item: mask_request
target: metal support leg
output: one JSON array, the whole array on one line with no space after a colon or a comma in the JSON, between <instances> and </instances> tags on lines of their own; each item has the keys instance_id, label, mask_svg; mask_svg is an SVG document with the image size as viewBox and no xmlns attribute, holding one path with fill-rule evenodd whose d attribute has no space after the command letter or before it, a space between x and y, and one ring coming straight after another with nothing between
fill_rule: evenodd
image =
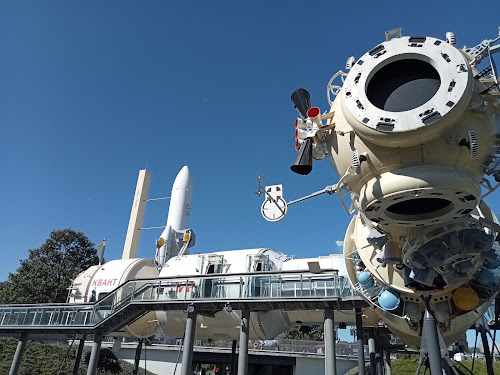
<instances>
[{"instance_id":1,"label":"metal support leg","mask_svg":"<svg viewBox=\"0 0 500 375\"><path fill-rule=\"evenodd\" d=\"M92 343L91 350L91 354L88 366L87 375L95 375L97 371L98 360L99 358L99 354L103 337L99 334L95 334L94 337L94 342Z\"/></svg>"},{"instance_id":2,"label":"metal support leg","mask_svg":"<svg viewBox=\"0 0 500 375\"><path fill-rule=\"evenodd\" d=\"M72 374L74 375L78 375L79 364L80 364L83 351L85 343L86 338L86 334L85 334L81 337L77 351L74 365Z\"/></svg>"},{"instance_id":3,"label":"metal support leg","mask_svg":"<svg viewBox=\"0 0 500 375\"><path fill-rule=\"evenodd\" d=\"M375 355L376 355L375 339L374 338L373 332L370 333L370 337L368 340L369 357L370 363L370 374L376 374L376 368L377 368Z\"/></svg>"},{"instance_id":4,"label":"metal support leg","mask_svg":"<svg viewBox=\"0 0 500 375\"><path fill-rule=\"evenodd\" d=\"M138 375L139 364L141 356L142 347L144 340L145 339L140 339L137 346L135 354L134 363L133 375Z\"/></svg>"},{"instance_id":5,"label":"metal support leg","mask_svg":"<svg viewBox=\"0 0 500 375\"><path fill-rule=\"evenodd\" d=\"M337 336L337 332L335 327L334 325L333 334L334 345L333 348L333 365L334 373L335 375L337 374L337 370L336 353L336 348ZM333 318L332 320L334 320Z\"/></svg>"},{"instance_id":6,"label":"metal support leg","mask_svg":"<svg viewBox=\"0 0 500 375\"><path fill-rule=\"evenodd\" d=\"M25 350L28 338L28 333L24 332L23 332L18 343L14 357L11 366L10 370L9 375L17 375L21 362L23 354Z\"/></svg>"},{"instance_id":7,"label":"metal support leg","mask_svg":"<svg viewBox=\"0 0 500 375\"><path fill-rule=\"evenodd\" d=\"M324 331L325 353L325 375L336 375L335 356L335 339L334 320L334 316L333 309L326 309L324 312Z\"/></svg>"},{"instance_id":8,"label":"metal support leg","mask_svg":"<svg viewBox=\"0 0 500 375\"><path fill-rule=\"evenodd\" d=\"M424 320L424 325L423 329L425 333L425 342L427 353L429 360L429 366L431 371L431 375L438 375L442 374L441 359L441 352L440 348L438 335L436 321L433 315L426 309Z\"/></svg>"},{"instance_id":9,"label":"metal support leg","mask_svg":"<svg viewBox=\"0 0 500 375\"><path fill-rule=\"evenodd\" d=\"M384 353L385 371L385 375L392 375L391 361L390 354L391 354L390 351L385 351Z\"/></svg>"},{"instance_id":10,"label":"metal support leg","mask_svg":"<svg viewBox=\"0 0 500 375\"><path fill-rule=\"evenodd\" d=\"M486 334L486 329L484 325L480 323L479 328L480 332L482 341L483 349L486 362L486 366L487 372L488 375L494 375L493 368L492 356L490 351L489 344Z\"/></svg>"},{"instance_id":11,"label":"metal support leg","mask_svg":"<svg viewBox=\"0 0 500 375\"><path fill-rule=\"evenodd\" d=\"M232 340L232 347L230 363L230 374L232 375L236 375L236 356L237 340Z\"/></svg>"},{"instance_id":12,"label":"metal support leg","mask_svg":"<svg viewBox=\"0 0 500 375\"><path fill-rule=\"evenodd\" d=\"M247 375L248 371L248 348L249 328L249 324L250 312L247 310L242 310L241 322L240 337L239 345L238 362L238 370L237 375Z\"/></svg>"},{"instance_id":13,"label":"metal support leg","mask_svg":"<svg viewBox=\"0 0 500 375\"><path fill-rule=\"evenodd\" d=\"M122 338L113 338L113 342L112 351L113 353L117 353L121 350Z\"/></svg>"},{"instance_id":14,"label":"metal support leg","mask_svg":"<svg viewBox=\"0 0 500 375\"><path fill-rule=\"evenodd\" d=\"M379 333L379 329L377 328L376 327L374 331L375 335L375 346L376 350L375 357L377 375L384 375L383 370L382 362L383 360L383 350Z\"/></svg>"},{"instance_id":15,"label":"metal support leg","mask_svg":"<svg viewBox=\"0 0 500 375\"><path fill-rule=\"evenodd\" d=\"M182 356L182 360L181 375L193 375L192 366L193 348L196 323L197 314L193 306L189 306L188 309L184 340L184 347Z\"/></svg>"},{"instance_id":16,"label":"metal support leg","mask_svg":"<svg viewBox=\"0 0 500 375\"><path fill-rule=\"evenodd\" d=\"M426 307L425 315L423 319L423 324L421 344L420 352L419 369L428 359L428 366L431 371L431 375L440 375L444 372L446 374L451 374L451 372L458 374L458 371L449 357L448 349L440 332L435 319L429 309L429 299L424 299Z\"/></svg>"},{"instance_id":17,"label":"metal support leg","mask_svg":"<svg viewBox=\"0 0 500 375\"><path fill-rule=\"evenodd\" d=\"M358 371L359 375L365 375L365 366L364 340L362 317L361 308L355 308L356 328L357 339L358 357Z\"/></svg>"}]
</instances>

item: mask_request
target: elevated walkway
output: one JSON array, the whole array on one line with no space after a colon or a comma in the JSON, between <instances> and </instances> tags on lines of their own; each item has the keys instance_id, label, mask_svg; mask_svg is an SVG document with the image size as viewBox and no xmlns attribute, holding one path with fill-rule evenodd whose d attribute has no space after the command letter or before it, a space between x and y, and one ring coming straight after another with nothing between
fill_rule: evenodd
<instances>
[{"instance_id":1,"label":"elevated walkway","mask_svg":"<svg viewBox=\"0 0 500 375\"><path fill-rule=\"evenodd\" d=\"M177 277L129 280L95 303L79 304L42 304L20 305L0 305L0 333L91 333L104 335L116 331L137 319L149 311L164 310L186 310L188 306L193 305L197 311L219 311L229 304L233 310L261 311L276 310L292 311L333 309L338 310L351 310L357 307L366 307L367 303L357 296L348 279L333 269L319 273L305 272L266 272L252 273L196 275Z\"/></svg>"}]
</instances>

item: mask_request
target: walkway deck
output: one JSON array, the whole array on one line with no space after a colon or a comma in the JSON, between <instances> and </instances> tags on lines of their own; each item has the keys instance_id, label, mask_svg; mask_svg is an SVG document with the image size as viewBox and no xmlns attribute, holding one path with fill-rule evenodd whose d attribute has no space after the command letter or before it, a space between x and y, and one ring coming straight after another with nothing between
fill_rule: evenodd
<instances>
[{"instance_id":1,"label":"walkway deck","mask_svg":"<svg viewBox=\"0 0 500 375\"><path fill-rule=\"evenodd\" d=\"M292 311L333 309L338 310L351 310L356 307L366 307L367 303L357 296L348 279L333 269L319 273L303 272L271 272L199 275L151 279L129 280L95 303L75 304L0 305L0 333L34 332L39 333L91 333L106 334L115 331L137 319L149 311L164 310L186 310L189 305L194 305L197 311L219 311L229 304L233 310L267 311L272 310Z\"/></svg>"}]
</instances>

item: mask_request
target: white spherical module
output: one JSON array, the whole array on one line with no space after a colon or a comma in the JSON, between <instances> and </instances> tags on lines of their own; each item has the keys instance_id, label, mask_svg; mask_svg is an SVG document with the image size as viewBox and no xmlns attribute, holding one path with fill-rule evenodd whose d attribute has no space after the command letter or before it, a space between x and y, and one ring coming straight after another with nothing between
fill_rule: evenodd
<instances>
[{"instance_id":1,"label":"white spherical module","mask_svg":"<svg viewBox=\"0 0 500 375\"><path fill-rule=\"evenodd\" d=\"M498 165L500 145L498 92L489 90L493 78L476 69L477 50L458 50L450 37L448 42L430 37L396 37L382 43L363 55L351 68L331 105L335 127L325 134L329 158L340 181L337 187L344 193L350 193L353 208L357 213L346 232L344 253L348 275L352 283L389 328L411 345L419 346L426 303L434 314L446 343L453 343L483 314L498 290L499 275L487 286L481 284L482 275L500 262L493 245L499 228L491 211L483 201L484 188L491 193L494 189L485 176L490 175L499 180Z\"/></svg>"}]
</instances>

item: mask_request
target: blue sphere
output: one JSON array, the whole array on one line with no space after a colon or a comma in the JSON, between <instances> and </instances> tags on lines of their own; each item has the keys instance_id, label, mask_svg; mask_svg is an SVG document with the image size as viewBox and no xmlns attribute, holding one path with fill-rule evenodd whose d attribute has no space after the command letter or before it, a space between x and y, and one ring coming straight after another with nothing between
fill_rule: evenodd
<instances>
[{"instance_id":1,"label":"blue sphere","mask_svg":"<svg viewBox=\"0 0 500 375\"><path fill-rule=\"evenodd\" d=\"M366 271L362 271L357 275L358 281L363 288L366 289L370 288L374 286L374 281L372 277Z\"/></svg>"},{"instance_id":2,"label":"blue sphere","mask_svg":"<svg viewBox=\"0 0 500 375\"><path fill-rule=\"evenodd\" d=\"M390 290L384 290L379 294L378 298L378 302L381 307L385 310L390 311L395 309L399 306L400 300L400 298L397 292Z\"/></svg>"}]
</instances>

